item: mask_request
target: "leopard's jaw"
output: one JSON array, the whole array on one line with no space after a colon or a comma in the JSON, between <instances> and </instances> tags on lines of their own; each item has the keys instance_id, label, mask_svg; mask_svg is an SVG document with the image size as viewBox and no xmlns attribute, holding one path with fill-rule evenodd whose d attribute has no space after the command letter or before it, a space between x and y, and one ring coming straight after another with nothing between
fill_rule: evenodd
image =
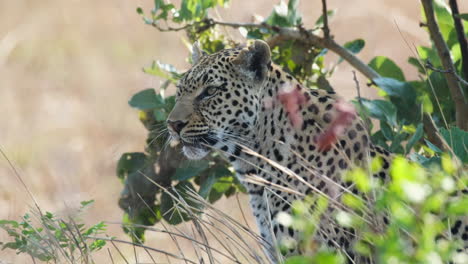
<instances>
[{"instance_id":1,"label":"leopard's jaw","mask_svg":"<svg viewBox=\"0 0 468 264\"><path fill-rule=\"evenodd\" d=\"M209 149L193 147L194 146L190 146L184 145L186 146L183 146L182 150L184 154L188 159L195 160L199 160L205 157L210 151Z\"/></svg>"}]
</instances>

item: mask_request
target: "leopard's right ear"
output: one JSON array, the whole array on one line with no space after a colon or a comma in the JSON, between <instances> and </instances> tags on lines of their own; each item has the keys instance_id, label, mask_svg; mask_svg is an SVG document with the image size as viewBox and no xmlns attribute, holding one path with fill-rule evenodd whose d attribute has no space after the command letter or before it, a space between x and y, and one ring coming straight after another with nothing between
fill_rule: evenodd
<instances>
[{"instance_id":1,"label":"leopard's right ear","mask_svg":"<svg viewBox=\"0 0 468 264\"><path fill-rule=\"evenodd\" d=\"M268 72L268 68L271 62L271 52L269 47L267 43L263 41L259 40L255 40L255 42L247 48L242 49L239 54L236 58L232 60L232 63L238 67L240 71L250 77L257 82L263 82L267 78Z\"/></svg>"},{"instance_id":2,"label":"leopard's right ear","mask_svg":"<svg viewBox=\"0 0 468 264\"><path fill-rule=\"evenodd\" d=\"M198 41L196 41L192 46L192 65L194 65L198 63L202 57L206 56L208 54L201 49Z\"/></svg>"}]
</instances>

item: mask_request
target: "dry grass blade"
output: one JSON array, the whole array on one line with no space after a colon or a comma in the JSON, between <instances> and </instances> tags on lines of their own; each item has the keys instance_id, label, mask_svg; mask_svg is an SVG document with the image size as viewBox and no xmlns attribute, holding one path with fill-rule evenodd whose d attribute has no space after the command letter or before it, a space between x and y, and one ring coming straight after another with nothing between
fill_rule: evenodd
<instances>
[{"instance_id":1,"label":"dry grass blade","mask_svg":"<svg viewBox=\"0 0 468 264\"><path fill-rule=\"evenodd\" d=\"M200 209L189 205L178 192L173 193L143 174L147 179L169 195L175 202L173 210L189 214L195 229L201 238L201 240L195 238L188 235L179 234L177 237L186 238L200 246L204 247L203 252L205 252L212 263L216 260L211 251L215 251L213 246L210 246L209 241L205 232L209 232L210 236L222 246L227 253L221 253L221 255L219 250L215 252L235 263L241 263L237 258L237 256L233 250L228 247L232 246L235 247L238 253L241 252L248 252L252 250L252 245L247 244L243 245L239 243L246 243L240 233L238 233L239 226L242 226L241 230L247 231L255 240L253 241L258 241L259 237L254 233L236 221L232 219L227 220L226 215L218 216L214 216L205 211L203 215L209 217L229 230L229 234L218 226L198 216L198 213L202 213ZM187 193L193 201L205 207L214 208L209 204L203 198L196 193L190 190ZM249 254L252 259L260 259L257 252L250 252ZM221 233L228 240L221 240L218 234L214 233L214 230ZM237 238L237 240L233 240L232 237Z\"/></svg>"},{"instance_id":2,"label":"dry grass blade","mask_svg":"<svg viewBox=\"0 0 468 264\"><path fill-rule=\"evenodd\" d=\"M163 254L171 257L177 259L186 261L186 262L195 264L197 263L190 260L174 254L163 250L161 250L147 246L123 240L112 238L103 237L87 236L87 238L88 238L96 240L103 240L111 242L114 246L116 245L112 242L117 242L123 244L131 245L137 247L144 248L148 250ZM120 253L123 258L125 259L126 263L129 263L121 253Z\"/></svg>"}]
</instances>

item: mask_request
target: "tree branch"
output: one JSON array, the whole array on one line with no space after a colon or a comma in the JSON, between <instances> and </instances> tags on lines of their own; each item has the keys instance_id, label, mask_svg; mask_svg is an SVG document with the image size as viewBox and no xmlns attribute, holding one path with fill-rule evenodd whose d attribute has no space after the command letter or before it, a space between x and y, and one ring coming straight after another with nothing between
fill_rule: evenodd
<instances>
[{"instance_id":1,"label":"tree branch","mask_svg":"<svg viewBox=\"0 0 468 264\"><path fill-rule=\"evenodd\" d=\"M426 16L426 21L428 29L442 63L443 68L447 71L455 73L456 71L451 58L449 50L441 34L435 18L433 7L433 0L421 0L422 5ZM452 99L455 104L455 112L456 124L460 129L468 130L468 104L465 103L462 90L455 75L449 72L446 72L445 76L450 92Z\"/></svg>"},{"instance_id":2,"label":"tree branch","mask_svg":"<svg viewBox=\"0 0 468 264\"><path fill-rule=\"evenodd\" d=\"M217 21L212 19L207 19L177 28L162 28L158 25L154 23L151 25L161 31L177 31L190 28L194 28L200 32L216 25L225 26L233 28L241 28L239 27L266 29L281 35L282 37L294 40L299 40L314 46L328 49L340 56L357 70L371 80L382 77L380 75L345 48L340 45L330 38L326 38L318 36L311 30L306 30L300 26L296 28L290 28L274 26L264 23L238 23Z\"/></svg>"},{"instance_id":3,"label":"tree branch","mask_svg":"<svg viewBox=\"0 0 468 264\"><path fill-rule=\"evenodd\" d=\"M449 4L452 11L452 16L454 20L454 24L457 35L458 41L460 45L460 48L462 56L462 60L463 76L464 78L468 78L468 42L464 32L464 28L460 18L458 15L459 15L459 11L458 7L457 2L456 0L449 0Z\"/></svg>"}]
</instances>

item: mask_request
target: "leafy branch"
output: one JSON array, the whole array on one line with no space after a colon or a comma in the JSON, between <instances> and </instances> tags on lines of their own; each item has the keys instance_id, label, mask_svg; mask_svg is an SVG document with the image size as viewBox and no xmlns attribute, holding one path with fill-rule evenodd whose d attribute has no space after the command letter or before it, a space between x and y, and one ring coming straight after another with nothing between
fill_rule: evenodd
<instances>
[{"instance_id":1,"label":"leafy branch","mask_svg":"<svg viewBox=\"0 0 468 264\"><path fill-rule=\"evenodd\" d=\"M198 33L200 33L217 25L235 28L251 28L268 30L276 34L280 38L299 41L306 44L306 45L329 49L330 50L337 54L349 63L360 72L371 80L382 77L380 75L355 56L352 52L342 46L329 36L321 37L314 33L315 29L308 30L301 25L294 27L281 27L264 23L247 23L225 22L216 20L209 18L207 18L201 21L175 28L171 27L162 28L156 23L150 24L160 31L164 32L171 31L177 31L190 29ZM326 20L324 17L324 26Z\"/></svg>"}]
</instances>

